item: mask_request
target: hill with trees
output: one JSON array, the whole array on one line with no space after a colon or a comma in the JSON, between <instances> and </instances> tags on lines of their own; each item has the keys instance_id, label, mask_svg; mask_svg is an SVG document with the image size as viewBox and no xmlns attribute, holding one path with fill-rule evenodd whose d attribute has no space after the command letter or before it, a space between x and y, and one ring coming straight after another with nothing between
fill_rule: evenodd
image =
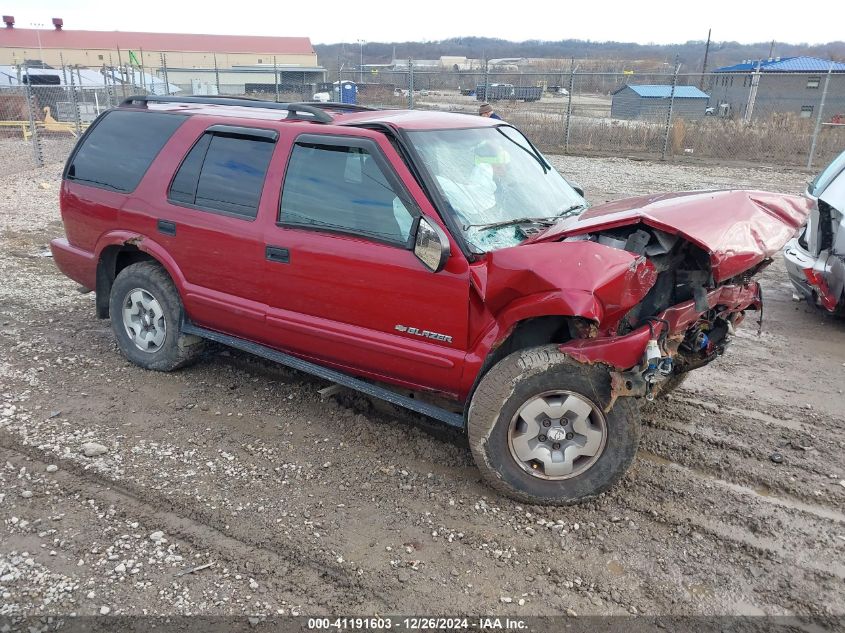
<instances>
[{"instance_id":1,"label":"hill with trees","mask_svg":"<svg viewBox=\"0 0 845 633\"><path fill-rule=\"evenodd\" d=\"M435 59L445 55L465 56L469 58L486 59L519 57L588 60L593 70L619 70L620 65L631 64L640 69L657 68L678 58L686 72L701 71L705 48L705 40L665 45L622 42L603 42L572 39L557 41L532 40L516 42L493 38L473 37L462 37L430 42L367 42L364 46L364 62L368 64L387 64L393 59ZM845 60L845 42L837 41L819 45L762 42L753 44L743 44L736 42L711 42L708 64L708 70L750 59L805 55L840 61ZM354 42L314 45L322 66L337 69L338 60L347 67L359 64L361 50L360 45Z\"/></svg>"}]
</instances>

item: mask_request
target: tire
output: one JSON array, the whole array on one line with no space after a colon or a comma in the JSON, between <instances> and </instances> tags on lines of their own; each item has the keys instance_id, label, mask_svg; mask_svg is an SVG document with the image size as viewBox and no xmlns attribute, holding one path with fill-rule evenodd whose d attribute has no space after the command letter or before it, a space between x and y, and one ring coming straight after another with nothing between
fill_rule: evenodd
<instances>
[{"instance_id":1,"label":"tire","mask_svg":"<svg viewBox=\"0 0 845 633\"><path fill-rule=\"evenodd\" d=\"M180 296L167 272L155 262L140 262L126 267L117 276L110 291L110 306L111 324L118 346L126 358L135 364L146 369L160 371L171 371L184 366L196 360L204 348L204 340L200 337L182 334L180 330L184 313Z\"/></svg>"},{"instance_id":2,"label":"tire","mask_svg":"<svg viewBox=\"0 0 845 633\"><path fill-rule=\"evenodd\" d=\"M624 475L635 457L640 431L638 403L632 398L619 398L608 413L603 411L610 401L610 379L608 371L601 366L581 364L566 356L554 344L520 350L506 357L492 367L481 380L471 400L468 412L468 432L470 448L485 481L495 489L517 500L531 504L566 505L590 499L609 489ZM582 447L576 447L575 452L591 447L596 452L591 456L589 452L574 459L571 473L562 475L555 470L565 467L551 460L527 462L519 457L529 443L543 440L541 450L546 450L554 432L558 437L557 450L585 440ZM549 420L549 436L539 435L533 440L524 440L530 433L518 434L529 418L537 422L535 428L545 427ZM523 415L528 408L535 412L537 408L565 413L558 421L542 412L537 416ZM552 428L565 421L571 431L564 437ZM597 450L594 439L603 422L603 446ZM577 405L570 411L570 403Z\"/></svg>"}]
</instances>

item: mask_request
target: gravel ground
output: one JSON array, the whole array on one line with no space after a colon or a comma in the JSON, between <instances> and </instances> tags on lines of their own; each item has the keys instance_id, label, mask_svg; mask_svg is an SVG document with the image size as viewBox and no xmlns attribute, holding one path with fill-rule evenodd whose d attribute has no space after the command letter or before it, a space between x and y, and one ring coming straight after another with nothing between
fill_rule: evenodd
<instances>
[{"instance_id":1,"label":"gravel ground","mask_svg":"<svg viewBox=\"0 0 845 633\"><path fill-rule=\"evenodd\" d=\"M35 165L35 159L32 141L23 141L19 135L13 136L8 135L0 136L0 177L31 171ZM66 133L42 133L41 146L43 159L45 164L63 163L75 145L76 138Z\"/></svg>"},{"instance_id":2,"label":"gravel ground","mask_svg":"<svg viewBox=\"0 0 845 633\"><path fill-rule=\"evenodd\" d=\"M746 323L725 358L696 373L670 399L645 406L642 448L632 470L618 486L591 503L563 509L520 506L483 486L464 440L410 414L390 410L349 392L323 402L316 391L326 383L222 348L195 366L172 374L146 372L128 363L117 351L107 322L93 318L93 296L80 294L44 254L50 239L63 233L57 205L60 164L7 177L0 205L0 554L0 614L261 614L488 613L505 615L596 614L794 614L826 619L845 613L845 468L843 464L845 324L794 302L780 261L765 272L767 304L762 334ZM666 190L736 185L796 193L807 178L800 173L555 157L553 161L595 200Z\"/></svg>"}]
</instances>

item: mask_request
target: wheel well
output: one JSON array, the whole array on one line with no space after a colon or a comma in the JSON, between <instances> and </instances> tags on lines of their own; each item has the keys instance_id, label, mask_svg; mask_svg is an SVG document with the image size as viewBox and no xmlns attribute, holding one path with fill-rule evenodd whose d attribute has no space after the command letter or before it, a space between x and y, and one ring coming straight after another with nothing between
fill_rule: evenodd
<instances>
[{"instance_id":1,"label":"wheel well","mask_svg":"<svg viewBox=\"0 0 845 633\"><path fill-rule=\"evenodd\" d=\"M134 245L128 243L106 247L102 252L98 263L96 279L96 310L97 318L109 318L109 304L111 288L116 276L125 268L138 262L149 261L160 263L154 257L140 250Z\"/></svg>"},{"instance_id":2,"label":"wheel well","mask_svg":"<svg viewBox=\"0 0 845 633\"><path fill-rule=\"evenodd\" d=\"M466 402L465 412L476 388L483 377L494 365L507 356L518 350L552 343L563 343L576 337L573 328L590 322L577 317L555 315L526 319L517 323L506 338L489 352L476 378Z\"/></svg>"}]
</instances>

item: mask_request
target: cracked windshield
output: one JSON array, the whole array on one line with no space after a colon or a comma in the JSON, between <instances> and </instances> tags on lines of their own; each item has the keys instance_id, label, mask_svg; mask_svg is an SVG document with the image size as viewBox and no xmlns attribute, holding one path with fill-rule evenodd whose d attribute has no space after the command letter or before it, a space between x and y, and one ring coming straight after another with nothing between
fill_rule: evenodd
<instances>
[{"instance_id":1,"label":"cracked windshield","mask_svg":"<svg viewBox=\"0 0 845 633\"><path fill-rule=\"evenodd\" d=\"M579 213L586 207L586 202L551 166L542 155L534 149L521 133L507 125L493 128L457 129L413 132L409 134L426 167L433 176L442 196L451 206L466 239L477 251L486 252L519 244L531 234L563 217Z\"/></svg>"}]
</instances>

